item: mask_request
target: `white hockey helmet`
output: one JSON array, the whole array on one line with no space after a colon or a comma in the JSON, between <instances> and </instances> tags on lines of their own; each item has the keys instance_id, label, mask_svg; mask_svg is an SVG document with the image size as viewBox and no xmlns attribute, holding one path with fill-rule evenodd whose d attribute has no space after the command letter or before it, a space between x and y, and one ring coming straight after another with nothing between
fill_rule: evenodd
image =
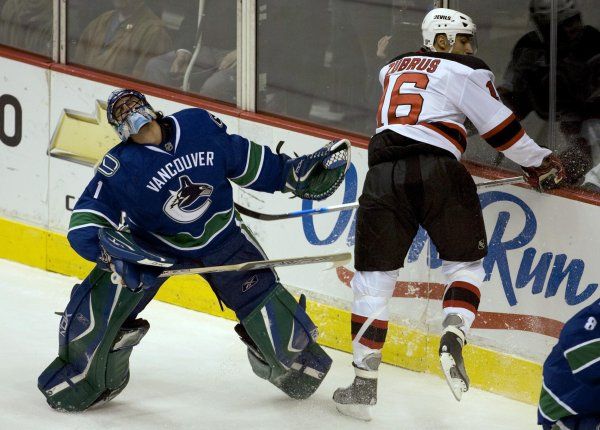
<instances>
[{"instance_id":1,"label":"white hockey helmet","mask_svg":"<svg viewBox=\"0 0 600 430\"><path fill-rule=\"evenodd\" d=\"M450 45L454 45L457 34L466 34L472 36L475 40L476 30L476 26L472 19L465 14L455 10L444 8L437 8L432 10L424 17L421 28L422 28L423 42L424 46L433 49L436 35L441 34L445 34L449 41Z\"/></svg>"}]
</instances>

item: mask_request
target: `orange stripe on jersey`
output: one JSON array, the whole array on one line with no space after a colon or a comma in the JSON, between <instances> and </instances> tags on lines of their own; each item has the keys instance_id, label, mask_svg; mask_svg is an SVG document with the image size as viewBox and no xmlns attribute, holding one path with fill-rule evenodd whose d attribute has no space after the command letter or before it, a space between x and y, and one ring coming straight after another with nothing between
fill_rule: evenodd
<instances>
[{"instance_id":1,"label":"orange stripe on jersey","mask_svg":"<svg viewBox=\"0 0 600 430\"><path fill-rule=\"evenodd\" d=\"M455 138L451 136L445 131L438 127L430 123L422 122L417 124L418 125L423 126L439 134L446 139L451 143L458 149L461 154L465 152L466 148L466 140L461 134L459 137L460 141Z\"/></svg>"},{"instance_id":2,"label":"orange stripe on jersey","mask_svg":"<svg viewBox=\"0 0 600 430\"><path fill-rule=\"evenodd\" d=\"M511 114L510 116L498 125L491 130L481 135L482 138L488 140L486 139L490 138L499 132L514 120L516 120L515 114Z\"/></svg>"},{"instance_id":3,"label":"orange stripe on jersey","mask_svg":"<svg viewBox=\"0 0 600 430\"><path fill-rule=\"evenodd\" d=\"M506 120L489 132L482 135L483 138L494 148L499 151L503 151L509 148L513 145L523 136L525 132L521 125L514 115L512 113Z\"/></svg>"},{"instance_id":4,"label":"orange stripe on jersey","mask_svg":"<svg viewBox=\"0 0 600 430\"><path fill-rule=\"evenodd\" d=\"M460 133L460 135L464 137L466 140L466 134L465 130L455 123L447 122L439 121L441 122L436 122L436 124L442 124L445 126L455 130Z\"/></svg>"},{"instance_id":5,"label":"orange stripe on jersey","mask_svg":"<svg viewBox=\"0 0 600 430\"><path fill-rule=\"evenodd\" d=\"M501 146L497 148L496 149L500 151L503 151L510 148L511 147L519 140L524 136L525 132L525 131L522 127L521 130L508 142Z\"/></svg>"}]
</instances>

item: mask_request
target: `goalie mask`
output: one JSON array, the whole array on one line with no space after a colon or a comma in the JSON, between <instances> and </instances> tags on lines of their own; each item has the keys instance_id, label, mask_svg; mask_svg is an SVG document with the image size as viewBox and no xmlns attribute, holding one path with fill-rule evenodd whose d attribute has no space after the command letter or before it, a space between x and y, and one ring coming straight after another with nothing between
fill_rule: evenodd
<instances>
[{"instance_id":1,"label":"goalie mask","mask_svg":"<svg viewBox=\"0 0 600 430\"><path fill-rule=\"evenodd\" d=\"M452 52L458 34L464 34L472 37L471 43L475 54L477 49L476 36L476 26L470 17L463 13L451 9L443 8L436 8L427 13L422 23L422 33L424 46L435 51L434 46L436 34L445 34L452 48L449 52Z\"/></svg>"},{"instance_id":2,"label":"goalie mask","mask_svg":"<svg viewBox=\"0 0 600 430\"><path fill-rule=\"evenodd\" d=\"M147 101L144 95L137 91L129 89L114 90L109 97L107 107L107 117L108 121L113 127L121 139L125 141L132 135L137 134L143 126L158 118L157 114Z\"/></svg>"}]
</instances>

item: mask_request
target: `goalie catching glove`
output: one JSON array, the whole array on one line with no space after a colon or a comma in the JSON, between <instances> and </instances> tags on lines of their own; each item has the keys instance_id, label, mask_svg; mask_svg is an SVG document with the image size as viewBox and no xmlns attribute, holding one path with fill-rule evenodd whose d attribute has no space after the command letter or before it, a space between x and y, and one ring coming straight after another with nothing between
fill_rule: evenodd
<instances>
[{"instance_id":1,"label":"goalie catching glove","mask_svg":"<svg viewBox=\"0 0 600 430\"><path fill-rule=\"evenodd\" d=\"M539 167L521 167L524 173L524 177L527 183L533 188L540 192L551 189L557 188L561 182L565 179L566 175L564 167L560 159L552 153L544 158Z\"/></svg>"},{"instance_id":2,"label":"goalie catching glove","mask_svg":"<svg viewBox=\"0 0 600 430\"><path fill-rule=\"evenodd\" d=\"M288 160L286 164L287 173L286 180L281 192L291 192L302 199L315 200L322 200L332 195L341 184L350 165L351 145L347 138L329 142L326 146L311 154Z\"/></svg>"}]
</instances>

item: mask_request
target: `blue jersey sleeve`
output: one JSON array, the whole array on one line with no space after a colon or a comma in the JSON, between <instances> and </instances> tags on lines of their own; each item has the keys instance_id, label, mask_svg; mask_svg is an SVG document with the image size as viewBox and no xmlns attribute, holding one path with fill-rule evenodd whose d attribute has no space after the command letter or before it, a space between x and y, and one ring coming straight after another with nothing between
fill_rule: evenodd
<instances>
[{"instance_id":1,"label":"blue jersey sleeve","mask_svg":"<svg viewBox=\"0 0 600 430\"><path fill-rule=\"evenodd\" d=\"M245 188L272 193L281 190L285 182L285 162L291 158L284 154L274 154L268 147L260 145L238 135L228 135L228 143L225 149L227 164L227 177L232 181L238 185Z\"/></svg>"},{"instance_id":2,"label":"blue jersey sleeve","mask_svg":"<svg viewBox=\"0 0 600 430\"><path fill-rule=\"evenodd\" d=\"M67 237L72 247L79 255L88 260L92 261L96 261L100 254L98 235L99 228L117 228L121 215L121 211L114 203L107 182L107 178L97 173L86 188L76 204L70 219L69 229Z\"/></svg>"},{"instance_id":3,"label":"blue jersey sleeve","mask_svg":"<svg viewBox=\"0 0 600 430\"><path fill-rule=\"evenodd\" d=\"M574 376L581 381L590 384L600 384L600 299L578 313L566 323L561 333L559 341L564 352L563 353Z\"/></svg>"}]
</instances>

